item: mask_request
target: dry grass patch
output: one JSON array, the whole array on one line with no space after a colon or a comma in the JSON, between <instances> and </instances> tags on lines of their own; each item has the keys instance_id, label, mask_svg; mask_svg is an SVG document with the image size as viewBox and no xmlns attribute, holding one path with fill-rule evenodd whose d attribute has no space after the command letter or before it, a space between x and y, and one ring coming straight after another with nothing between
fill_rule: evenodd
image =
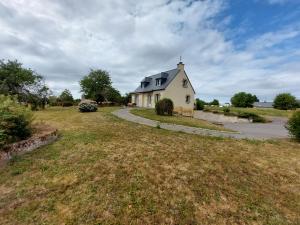
<instances>
[{"instance_id":1,"label":"dry grass patch","mask_svg":"<svg viewBox=\"0 0 300 225\"><path fill-rule=\"evenodd\" d=\"M9 165L0 169L0 224L205 224L299 224L300 200L300 144L288 141L271 141L267 142L239 140L197 136L148 127L120 120L109 113L115 108L101 108L99 112L84 114L79 113L74 109L55 108L36 113L36 119L58 126L62 135L61 139L53 144L14 159Z\"/></svg>"}]
</instances>

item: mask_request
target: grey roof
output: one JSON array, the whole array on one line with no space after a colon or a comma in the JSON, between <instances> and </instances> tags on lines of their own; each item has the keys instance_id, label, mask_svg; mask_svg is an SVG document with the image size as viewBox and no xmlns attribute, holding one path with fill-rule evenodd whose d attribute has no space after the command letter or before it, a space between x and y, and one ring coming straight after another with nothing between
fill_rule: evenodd
<instances>
[{"instance_id":1,"label":"grey roof","mask_svg":"<svg viewBox=\"0 0 300 225\"><path fill-rule=\"evenodd\" d=\"M253 107L262 108L273 108L273 102L254 102L253 105Z\"/></svg>"},{"instance_id":2,"label":"grey roof","mask_svg":"<svg viewBox=\"0 0 300 225\"><path fill-rule=\"evenodd\" d=\"M150 76L145 77L141 82L143 82L147 83L147 86L142 88L141 85L134 91L136 93L149 92L157 90L164 90L174 78L178 73L179 71L178 69L175 69L171 70L163 72ZM160 86L156 86L156 79L157 79L160 78L164 80Z\"/></svg>"}]
</instances>

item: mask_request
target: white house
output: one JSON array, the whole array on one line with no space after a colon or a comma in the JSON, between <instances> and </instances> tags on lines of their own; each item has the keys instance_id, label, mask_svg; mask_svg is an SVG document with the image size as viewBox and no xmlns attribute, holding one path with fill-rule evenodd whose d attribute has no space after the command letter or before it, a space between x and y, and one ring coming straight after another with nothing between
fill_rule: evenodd
<instances>
[{"instance_id":1,"label":"white house","mask_svg":"<svg viewBox=\"0 0 300 225\"><path fill-rule=\"evenodd\" d=\"M194 106L194 102L195 92L193 87L184 69L184 64L181 62L179 62L176 69L174 69L150 76L145 77L141 82L139 86L132 94L132 103L134 103L139 107L143 107L154 108L157 101L164 98L168 98L172 100L174 104L174 111L183 114L189 114L193 112Z\"/></svg>"}]
</instances>

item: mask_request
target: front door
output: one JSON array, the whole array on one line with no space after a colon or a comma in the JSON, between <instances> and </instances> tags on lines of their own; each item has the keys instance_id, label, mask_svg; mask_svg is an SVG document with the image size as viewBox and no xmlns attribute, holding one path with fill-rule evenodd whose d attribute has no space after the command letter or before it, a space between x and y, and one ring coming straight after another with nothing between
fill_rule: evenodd
<instances>
[{"instance_id":1,"label":"front door","mask_svg":"<svg viewBox=\"0 0 300 225\"><path fill-rule=\"evenodd\" d=\"M151 106L152 99L152 95L150 94L148 94L147 99L147 107L151 107L152 105Z\"/></svg>"},{"instance_id":2,"label":"front door","mask_svg":"<svg viewBox=\"0 0 300 225\"><path fill-rule=\"evenodd\" d=\"M137 93L135 96L135 100L136 106L139 106L139 95Z\"/></svg>"}]
</instances>

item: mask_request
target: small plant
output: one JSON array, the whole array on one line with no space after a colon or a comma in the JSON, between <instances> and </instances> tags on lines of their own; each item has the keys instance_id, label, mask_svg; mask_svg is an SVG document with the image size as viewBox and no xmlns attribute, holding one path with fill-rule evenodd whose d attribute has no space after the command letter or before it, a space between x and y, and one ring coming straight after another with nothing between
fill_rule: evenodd
<instances>
[{"instance_id":1,"label":"small plant","mask_svg":"<svg viewBox=\"0 0 300 225\"><path fill-rule=\"evenodd\" d=\"M230 113L230 108L228 107L224 107L223 110L224 114Z\"/></svg>"},{"instance_id":2,"label":"small plant","mask_svg":"<svg viewBox=\"0 0 300 225\"><path fill-rule=\"evenodd\" d=\"M170 99L165 98L161 100L156 103L155 108L157 115L165 115L172 116L173 114L174 107L173 103L171 99Z\"/></svg>"},{"instance_id":3,"label":"small plant","mask_svg":"<svg viewBox=\"0 0 300 225\"><path fill-rule=\"evenodd\" d=\"M286 125L286 127L289 132L296 140L300 141L300 111L296 111L288 121Z\"/></svg>"},{"instance_id":4,"label":"small plant","mask_svg":"<svg viewBox=\"0 0 300 225\"><path fill-rule=\"evenodd\" d=\"M90 101L86 100L80 103L79 104L79 108L80 112L96 112L97 110L97 103L93 101Z\"/></svg>"},{"instance_id":5,"label":"small plant","mask_svg":"<svg viewBox=\"0 0 300 225\"><path fill-rule=\"evenodd\" d=\"M257 123L265 123L267 122L265 118L261 116L254 113L246 112L239 112L238 115L239 118L246 118L250 120L252 120L252 122Z\"/></svg>"},{"instance_id":6,"label":"small plant","mask_svg":"<svg viewBox=\"0 0 300 225\"><path fill-rule=\"evenodd\" d=\"M157 129L161 129L160 123L157 123L156 127Z\"/></svg>"}]
</instances>

